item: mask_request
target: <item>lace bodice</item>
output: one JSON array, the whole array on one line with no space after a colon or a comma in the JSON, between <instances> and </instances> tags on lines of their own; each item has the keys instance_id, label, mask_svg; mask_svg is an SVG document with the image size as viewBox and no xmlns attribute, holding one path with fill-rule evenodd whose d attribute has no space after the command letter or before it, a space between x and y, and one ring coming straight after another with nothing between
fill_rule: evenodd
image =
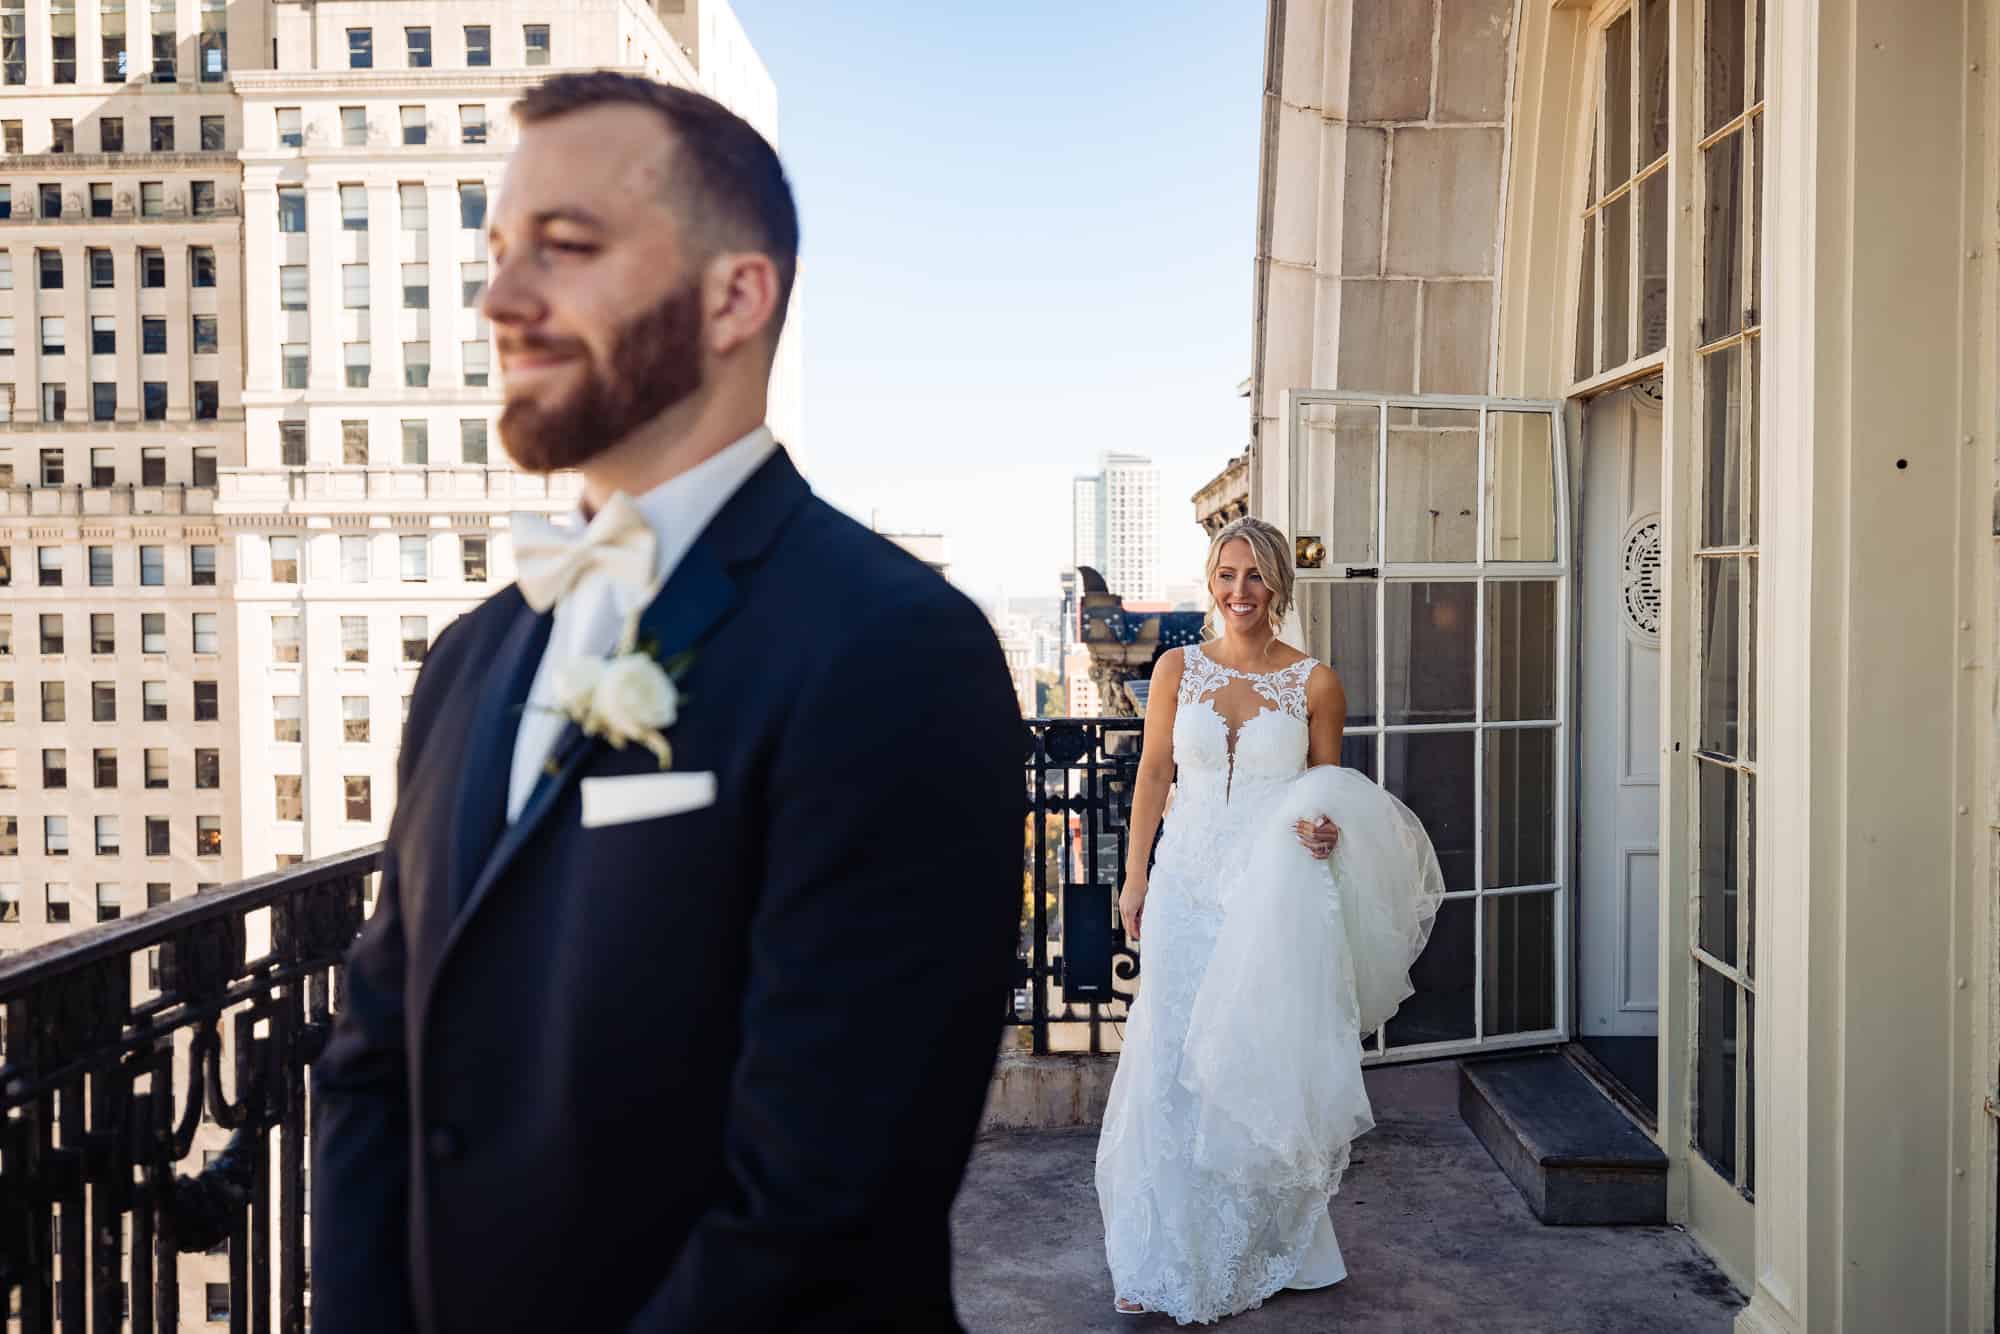
<instances>
[{"instance_id":1,"label":"lace bodice","mask_svg":"<svg viewBox=\"0 0 2000 1334\"><path fill-rule=\"evenodd\" d=\"M1226 803L1242 784L1290 780L1305 769L1309 746L1307 683L1317 662L1309 657L1272 673L1246 673L1213 661L1197 644L1185 647L1174 731L1174 756L1178 771L1177 807L1192 796L1211 795Z\"/></svg>"}]
</instances>

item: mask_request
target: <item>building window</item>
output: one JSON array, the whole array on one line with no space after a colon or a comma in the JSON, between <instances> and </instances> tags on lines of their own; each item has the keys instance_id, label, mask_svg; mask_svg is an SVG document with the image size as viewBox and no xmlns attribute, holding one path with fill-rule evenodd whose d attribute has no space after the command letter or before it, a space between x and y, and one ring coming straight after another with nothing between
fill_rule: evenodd
<instances>
[{"instance_id":1,"label":"building window","mask_svg":"<svg viewBox=\"0 0 2000 1334\"><path fill-rule=\"evenodd\" d=\"M0 923L17 925L20 921L20 886L15 883L0 884Z\"/></svg>"},{"instance_id":2,"label":"building window","mask_svg":"<svg viewBox=\"0 0 2000 1334\"><path fill-rule=\"evenodd\" d=\"M193 315L192 320L192 331L193 351L195 355L211 355L219 352L219 317L214 315ZM164 335L164 321L162 321L162 332Z\"/></svg>"},{"instance_id":3,"label":"building window","mask_svg":"<svg viewBox=\"0 0 2000 1334\"><path fill-rule=\"evenodd\" d=\"M303 775L293 774L274 774L275 819L279 822L301 822L303 818Z\"/></svg>"},{"instance_id":4,"label":"building window","mask_svg":"<svg viewBox=\"0 0 2000 1334\"><path fill-rule=\"evenodd\" d=\"M38 587L61 587L63 583L63 571L62 548L53 546L42 546L37 548L38 568Z\"/></svg>"},{"instance_id":5,"label":"building window","mask_svg":"<svg viewBox=\"0 0 2000 1334\"><path fill-rule=\"evenodd\" d=\"M57 250L42 249L36 251L38 267L38 283L41 290L61 290L63 286L63 262L61 252Z\"/></svg>"},{"instance_id":6,"label":"building window","mask_svg":"<svg viewBox=\"0 0 2000 1334\"><path fill-rule=\"evenodd\" d=\"M371 779L365 775L350 775L343 778L346 819L351 822L366 822L372 819Z\"/></svg>"},{"instance_id":7,"label":"building window","mask_svg":"<svg viewBox=\"0 0 2000 1334\"><path fill-rule=\"evenodd\" d=\"M309 292L308 267L304 265L286 265L280 267L280 285L281 311L303 311L308 309Z\"/></svg>"},{"instance_id":8,"label":"building window","mask_svg":"<svg viewBox=\"0 0 2000 1334\"><path fill-rule=\"evenodd\" d=\"M368 619L364 616L341 616L340 621L342 661L349 664L366 664L369 660L369 644Z\"/></svg>"},{"instance_id":9,"label":"building window","mask_svg":"<svg viewBox=\"0 0 2000 1334\"><path fill-rule=\"evenodd\" d=\"M529 67L548 66L551 56L549 26L544 24L526 24L524 28L524 64Z\"/></svg>"},{"instance_id":10,"label":"building window","mask_svg":"<svg viewBox=\"0 0 2000 1334\"><path fill-rule=\"evenodd\" d=\"M166 419L168 404L168 385L163 381L147 381L142 384L142 410L144 419L148 421L162 421ZM158 453L158 481L142 479L146 485L164 485L164 450Z\"/></svg>"},{"instance_id":11,"label":"building window","mask_svg":"<svg viewBox=\"0 0 2000 1334\"><path fill-rule=\"evenodd\" d=\"M194 384L194 417L196 421L219 420L219 382L211 380L196 380Z\"/></svg>"},{"instance_id":12,"label":"building window","mask_svg":"<svg viewBox=\"0 0 2000 1334\"><path fill-rule=\"evenodd\" d=\"M300 617L293 615L279 615L271 617L272 658L275 663L297 665L300 661Z\"/></svg>"},{"instance_id":13,"label":"building window","mask_svg":"<svg viewBox=\"0 0 2000 1334\"><path fill-rule=\"evenodd\" d=\"M221 82L227 73L226 0L201 0L199 51L200 80L204 82Z\"/></svg>"},{"instance_id":14,"label":"building window","mask_svg":"<svg viewBox=\"0 0 2000 1334\"><path fill-rule=\"evenodd\" d=\"M301 234L307 231L306 199L304 188L296 186L280 186L277 191L280 233Z\"/></svg>"},{"instance_id":15,"label":"building window","mask_svg":"<svg viewBox=\"0 0 2000 1334\"><path fill-rule=\"evenodd\" d=\"M300 580L299 556L300 552L299 539L293 536L274 536L269 539L269 550L272 582L279 584L298 584Z\"/></svg>"},{"instance_id":16,"label":"building window","mask_svg":"<svg viewBox=\"0 0 2000 1334\"><path fill-rule=\"evenodd\" d=\"M217 274L216 257L212 247L198 246L190 248L191 285L195 288L214 288L217 284Z\"/></svg>"},{"instance_id":17,"label":"building window","mask_svg":"<svg viewBox=\"0 0 2000 1334\"><path fill-rule=\"evenodd\" d=\"M343 464L350 466L364 466L369 462L368 423L364 420L346 420L341 423Z\"/></svg>"},{"instance_id":18,"label":"building window","mask_svg":"<svg viewBox=\"0 0 2000 1334\"><path fill-rule=\"evenodd\" d=\"M428 570L429 538L421 535L407 535L399 538L400 574L402 582L428 582Z\"/></svg>"},{"instance_id":19,"label":"building window","mask_svg":"<svg viewBox=\"0 0 2000 1334\"><path fill-rule=\"evenodd\" d=\"M11 357L14 353L14 317L0 317L0 356ZM12 486L12 480L10 476L5 480L4 485Z\"/></svg>"},{"instance_id":20,"label":"building window","mask_svg":"<svg viewBox=\"0 0 2000 1334\"><path fill-rule=\"evenodd\" d=\"M296 743L302 739L300 697L295 695L273 697L273 741L284 743Z\"/></svg>"},{"instance_id":21,"label":"building window","mask_svg":"<svg viewBox=\"0 0 2000 1334\"><path fill-rule=\"evenodd\" d=\"M122 914L122 907L119 888L116 884L100 882L96 886L97 915L96 920L101 923L119 919ZM115 817L99 816L98 820L100 827L100 843L102 834L102 825L105 820L115 821ZM114 831L112 853L116 852ZM100 855L104 855L100 845Z\"/></svg>"},{"instance_id":22,"label":"building window","mask_svg":"<svg viewBox=\"0 0 2000 1334\"><path fill-rule=\"evenodd\" d=\"M203 858L220 857L223 851L221 820L220 815L197 815L196 820L196 855Z\"/></svg>"},{"instance_id":23,"label":"building window","mask_svg":"<svg viewBox=\"0 0 2000 1334\"><path fill-rule=\"evenodd\" d=\"M164 185L160 182L142 182L140 187L141 207L141 217L156 218L164 216Z\"/></svg>"},{"instance_id":24,"label":"building window","mask_svg":"<svg viewBox=\"0 0 2000 1334\"><path fill-rule=\"evenodd\" d=\"M288 467L305 466L308 462L307 422L293 420L279 422L279 436L281 464Z\"/></svg>"},{"instance_id":25,"label":"building window","mask_svg":"<svg viewBox=\"0 0 2000 1334\"><path fill-rule=\"evenodd\" d=\"M191 576L190 582L192 586L215 586L217 582L217 572L216 561L217 549L214 545L201 544L190 546ZM195 457L195 484L214 486L214 458L212 450L197 449ZM207 480L203 479L203 453L207 454Z\"/></svg>"},{"instance_id":26,"label":"building window","mask_svg":"<svg viewBox=\"0 0 2000 1334\"><path fill-rule=\"evenodd\" d=\"M63 356L66 348L65 318L58 316L43 316L40 320L40 348L43 356Z\"/></svg>"},{"instance_id":27,"label":"building window","mask_svg":"<svg viewBox=\"0 0 2000 1334\"><path fill-rule=\"evenodd\" d=\"M367 743L370 739L370 702L368 696L342 696L343 740L352 743Z\"/></svg>"},{"instance_id":28,"label":"building window","mask_svg":"<svg viewBox=\"0 0 2000 1334\"><path fill-rule=\"evenodd\" d=\"M482 145L487 143L487 126L486 107L482 104L460 105L459 112L461 128L461 143L468 145Z\"/></svg>"},{"instance_id":29,"label":"building window","mask_svg":"<svg viewBox=\"0 0 2000 1334\"><path fill-rule=\"evenodd\" d=\"M410 27L406 30L406 46L408 66L412 68L429 68L432 64L432 46L431 31L429 27Z\"/></svg>"},{"instance_id":30,"label":"building window","mask_svg":"<svg viewBox=\"0 0 2000 1334\"><path fill-rule=\"evenodd\" d=\"M166 628L166 618L164 612L143 612L141 616L142 626L142 654L160 655L167 653Z\"/></svg>"},{"instance_id":31,"label":"building window","mask_svg":"<svg viewBox=\"0 0 2000 1334\"><path fill-rule=\"evenodd\" d=\"M405 465L422 466L429 464L428 435L428 423L422 420L405 420L401 423L402 431L402 461Z\"/></svg>"},{"instance_id":32,"label":"building window","mask_svg":"<svg viewBox=\"0 0 2000 1334\"><path fill-rule=\"evenodd\" d=\"M466 61L468 67L489 67L492 63L491 30L484 24L465 27ZM11 83L21 81L10 77L7 81Z\"/></svg>"},{"instance_id":33,"label":"building window","mask_svg":"<svg viewBox=\"0 0 2000 1334\"><path fill-rule=\"evenodd\" d=\"M164 586L164 547L156 545L141 545L140 550L140 580L141 586L153 587Z\"/></svg>"},{"instance_id":34,"label":"building window","mask_svg":"<svg viewBox=\"0 0 2000 1334\"><path fill-rule=\"evenodd\" d=\"M96 656L113 656L116 652L115 625L115 616L111 613L90 613L91 639L91 653Z\"/></svg>"},{"instance_id":35,"label":"building window","mask_svg":"<svg viewBox=\"0 0 2000 1334\"><path fill-rule=\"evenodd\" d=\"M38 216L45 220L60 219L63 211L62 190L60 184L46 183L40 186L38 190L39 201Z\"/></svg>"},{"instance_id":36,"label":"building window","mask_svg":"<svg viewBox=\"0 0 2000 1334\"><path fill-rule=\"evenodd\" d=\"M344 535L340 539L341 575L342 583L365 584L371 581L371 553L372 539L365 535Z\"/></svg>"},{"instance_id":37,"label":"building window","mask_svg":"<svg viewBox=\"0 0 2000 1334\"><path fill-rule=\"evenodd\" d=\"M488 277L488 266L485 261L461 263L462 305L467 309L477 309L483 296Z\"/></svg>"},{"instance_id":38,"label":"building window","mask_svg":"<svg viewBox=\"0 0 2000 1334\"><path fill-rule=\"evenodd\" d=\"M468 464L485 465L488 461L488 422L482 418L461 419L461 462Z\"/></svg>"},{"instance_id":39,"label":"building window","mask_svg":"<svg viewBox=\"0 0 2000 1334\"><path fill-rule=\"evenodd\" d=\"M94 818L94 847L97 856L114 856L118 854L120 843L117 816L100 814Z\"/></svg>"},{"instance_id":40,"label":"building window","mask_svg":"<svg viewBox=\"0 0 2000 1334\"><path fill-rule=\"evenodd\" d=\"M164 317L144 316L142 320L142 355L165 355L168 350L166 321Z\"/></svg>"},{"instance_id":41,"label":"building window","mask_svg":"<svg viewBox=\"0 0 2000 1334\"><path fill-rule=\"evenodd\" d=\"M429 292L428 265L421 263L406 263L402 267L403 309L429 310Z\"/></svg>"},{"instance_id":42,"label":"building window","mask_svg":"<svg viewBox=\"0 0 2000 1334\"><path fill-rule=\"evenodd\" d=\"M217 207L215 184L214 180L195 180L190 183L190 197L192 214L196 217L212 217L216 215Z\"/></svg>"},{"instance_id":43,"label":"building window","mask_svg":"<svg viewBox=\"0 0 2000 1334\"><path fill-rule=\"evenodd\" d=\"M464 343L462 350L464 384L468 387L484 387L490 384L490 344L483 340Z\"/></svg>"},{"instance_id":44,"label":"building window","mask_svg":"<svg viewBox=\"0 0 2000 1334\"><path fill-rule=\"evenodd\" d=\"M340 107L340 113L342 128L342 145L348 147L361 147L367 144L367 127L366 110L363 106Z\"/></svg>"},{"instance_id":45,"label":"building window","mask_svg":"<svg viewBox=\"0 0 2000 1334\"><path fill-rule=\"evenodd\" d=\"M280 148L301 148L303 144L303 124L302 109L298 107L278 107L276 111L276 124L278 144Z\"/></svg>"},{"instance_id":46,"label":"building window","mask_svg":"<svg viewBox=\"0 0 2000 1334\"><path fill-rule=\"evenodd\" d=\"M425 186L415 183L403 183L398 186L399 209L402 229L408 232L417 233L428 232L428 200Z\"/></svg>"},{"instance_id":47,"label":"building window","mask_svg":"<svg viewBox=\"0 0 2000 1334\"><path fill-rule=\"evenodd\" d=\"M307 389L309 378L309 345L305 343L286 343L281 348L283 385L287 389Z\"/></svg>"},{"instance_id":48,"label":"building window","mask_svg":"<svg viewBox=\"0 0 2000 1334\"><path fill-rule=\"evenodd\" d=\"M12 815L0 816L0 857L19 857L19 832L18 817Z\"/></svg>"},{"instance_id":49,"label":"building window","mask_svg":"<svg viewBox=\"0 0 2000 1334\"><path fill-rule=\"evenodd\" d=\"M220 115L202 115L200 119L200 147L203 152L227 152L226 129L226 119Z\"/></svg>"},{"instance_id":50,"label":"building window","mask_svg":"<svg viewBox=\"0 0 2000 1334\"><path fill-rule=\"evenodd\" d=\"M367 309L369 305L369 268L366 263L358 264L346 264L342 266L343 307L347 309Z\"/></svg>"},{"instance_id":51,"label":"building window","mask_svg":"<svg viewBox=\"0 0 2000 1334\"><path fill-rule=\"evenodd\" d=\"M46 921L51 924L68 924L71 920L69 894L69 889L67 883L49 882L45 886L45 911Z\"/></svg>"},{"instance_id":52,"label":"building window","mask_svg":"<svg viewBox=\"0 0 2000 1334\"><path fill-rule=\"evenodd\" d=\"M429 386L430 372L430 346L428 341L406 342L403 349L405 387L425 388Z\"/></svg>"},{"instance_id":53,"label":"building window","mask_svg":"<svg viewBox=\"0 0 2000 1334\"><path fill-rule=\"evenodd\" d=\"M402 616L401 624L402 661L407 664L420 664L426 657L429 641L427 616Z\"/></svg>"},{"instance_id":54,"label":"building window","mask_svg":"<svg viewBox=\"0 0 2000 1334\"><path fill-rule=\"evenodd\" d=\"M93 382L92 387L92 420L98 422L109 422L115 420L117 400L116 386L115 382Z\"/></svg>"},{"instance_id":55,"label":"building window","mask_svg":"<svg viewBox=\"0 0 2000 1334\"><path fill-rule=\"evenodd\" d=\"M90 216L94 219L108 219L114 215L114 198L111 184L107 182L92 182L89 187L89 204Z\"/></svg>"},{"instance_id":56,"label":"building window","mask_svg":"<svg viewBox=\"0 0 2000 1334\"><path fill-rule=\"evenodd\" d=\"M69 851L69 829L67 816L52 815L44 817L45 855L52 857L67 856Z\"/></svg>"},{"instance_id":57,"label":"building window","mask_svg":"<svg viewBox=\"0 0 2000 1334\"><path fill-rule=\"evenodd\" d=\"M352 342L344 345L345 378L347 387L360 388L369 388L371 371L370 346L367 342Z\"/></svg>"},{"instance_id":58,"label":"building window","mask_svg":"<svg viewBox=\"0 0 2000 1334\"><path fill-rule=\"evenodd\" d=\"M18 789L18 754L16 748L8 748L0 749L0 790L11 791Z\"/></svg>"},{"instance_id":59,"label":"building window","mask_svg":"<svg viewBox=\"0 0 2000 1334\"><path fill-rule=\"evenodd\" d=\"M194 722L207 722L219 720L219 706L218 683L214 681L193 681L193 694Z\"/></svg>"},{"instance_id":60,"label":"building window","mask_svg":"<svg viewBox=\"0 0 2000 1334\"><path fill-rule=\"evenodd\" d=\"M125 152L124 120L120 117L106 117L99 120L100 151L105 154Z\"/></svg>"},{"instance_id":61,"label":"building window","mask_svg":"<svg viewBox=\"0 0 2000 1334\"><path fill-rule=\"evenodd\" d=\"M65 480L64 451L59 448L44 448L39 452L41 481L42 486L61 486Z\"/></svg>"},{"instance_id":62,"label":"building window","mask_svg":"<svg viewBox=\"0 0 2000 1334\"><path fill-rule=\"evenodd\" d=\"M149 119L149 145L152 152L158 153L175 151L175 119L171 116L154 116Z\"/></svg>"},{"instance_id":63,"label":"building window","mask_svg":"<svg viewBox=\"0 0 2000 1334\"><path fill-rule=\"evenodd\" d=\"M76 83L77 64L75 0L49 0L49 12L52 82L59 85L72 85Z\"/></svg>"},{"instance_id":64,"label":"building window","mask_svg":"<svg viewBox=\"0 0 2000 1334\"><path fill-rule=\"evenodd\" d=\"M195 612L193 616L193 649L196 654L214 655L219 653L219 634L218 613L208 612Z\"/></svg>"},{"instance_id":65,"label":"building window","mask_svg":"<svg viewBox=\"0 0 2000 1334\"><path fill-rule=\"evenodd\" d=\"M484 229L486 212L486 187L482 182L461 182L458 186L462 229L478 231Z\"/></svg>"},{"instance_id":66,"label":"building window","mask_svg":"<svg viewBox=\"0 0 2000 1334\"><path fill-rule=\"evenodd\" d=\"M0 122L0 144L7 154L18 155L23 152L23 138L22 121L11 119ZM11 15L19 11L11 8L12 0L8 0L8 4L0 5L0 15ZM10 78L6 82L11 83L16 81ZM12 69L11 60L7 67Z\"/></svg>"},{"instance_id":67,"label":"building window","mask_svg":"<svg viewBox=\"0 0 2000 1334\"><path fill-rule=\"evenodd\" d=\"M194 751L195 765L195 787L200 790L212 790L220 788L220 750L212 748L201 748Z\"/></svg>"},{"instance_id":68,"label":"building window","mask_svg":"<svg viewBox=\"0 0 2000 1334\"><path fill-rule=\"evenodd\" d=\"M142 720L149 722L166 722L169 718L167 696L167 684L163 681L142 681Z\"/></svg>"},{"instance_id":69,"label":"building window","mask_svg":"<svg viewBox=\"0 0 2000 1334\"><path fill-rule=\"evenodd\" d=\"M108 546L90 546L87 551L89 585L93 587L110 587L113 583L113 549ZM109 485L108 481L102 485Z\"/></svg>"},{"instance_id":70,"label":"building window","mask_svg":"<svg viewBox=\"0 0 2000 1334\"><path fill-rule=\"evenodd\" d=\"M107 249L92 248L87 252L90 280L90 286L94 289L109 289L115 287L115 271L112 253Z\"/></svg>"},{"instance_id":71,"label":"building window","mask_svg":"<svg viewBox=\"0 0 2000 1334\"><path fill-rule=\"evenodd\" d=\"M98 789L116 789L118 785L118 764L116 749L99 748L93 752L93 786Z\"/></svg>"},{"instance_id":72,"label":"building window","mask_svg":"<svg viewBox=\"0 0 2000 1334\"><path fill-rule=\"evenodd\" d=\"M108 487L115 484L115 450L108 447L94 447L91 451L91 486L96 487Z\"/></svg>"},{"instance_id":73,"label":"building window","mask_svg":"<svg viewBox=\"0 0 2000 1334\"><path fill-rule=\"evenodd\" d=\"M368 231L368 203L366 187L358 184L343 184L339 188L343 231Z\"/></svg>"},{"instance_id":74,"label":"building window","mask_svg":"<svg viewBox=\"0 0 2000 1334\"><path fill-rule=\"evenodd\" d=\"M166 287L166 270L163 250L155 248L142 248L139 253L140 259L141 286L150 289L160 289Z\"/></svg>"},{"instance_id":75,"label":"building window","mask_svg":"<svg viewBox=\"0 0 2000 1334\"><path fill-rule=\"evenodd\" d=\"M462 564L462 578L469 583L485 583L488 577L488 539L483 536L465 536L461 542Z\"/></svg>"},{"instance_id":76,"label":"building window","mask_svg":"<svg viewBox=\"0 0 2000 1334\"><path fill-rule=\"evenodd\" d=\"M427 143L427 125L424 107L404 105L400 109L402 143L407 146L419 146Z\"/></svg>"},{"instance_id":77,"label":"building window","mask_svg":"<svg viewBox=\"0 0 2000 1334\"><path fill-rule=\"evenodd\" d=\"M159 907L171 901L171 884L166 882L148 882L146 886L147 908Z\"/></svg>"},{"instance_id":78,"label":"building window","mask_svg":"<svg viewBox=\"0 0 2000 1334\"><path fill-rule=\"evenodd\" d=\"M165 857L171 854L170 824L165 817L150 816L145 818L146 855L150 857Z\"/></svg>"},{"instance_id":79,"label":"building window","mask_svg":"<svg viewBox=\"0 0 2000 1334\"><path fill-rule=\"evenodd\" d=\"M114 682L92 682L91 687L92 722L116 722L116 690Z\"/></svg>"},{"instance_id":80,"label":"building window","mask_svg":"<svg viewBox=\"0 0 2000 1334\"><path fill-rule=\"evenodd\" d=\"M64 790L67 786L66 750L58 749L44 749L42 753L42 787L46 790Z\"/></svg>"},{"instance_id":81,"label":"building window","mask_svg":"<svg viewBox=\"0 0 2000 1334\"><path fill-rule=\"evenodd\" d=\"M372 28L349 28L347 34L349 69L368 69L373 68Z\"/></svg>"}]
</instances>

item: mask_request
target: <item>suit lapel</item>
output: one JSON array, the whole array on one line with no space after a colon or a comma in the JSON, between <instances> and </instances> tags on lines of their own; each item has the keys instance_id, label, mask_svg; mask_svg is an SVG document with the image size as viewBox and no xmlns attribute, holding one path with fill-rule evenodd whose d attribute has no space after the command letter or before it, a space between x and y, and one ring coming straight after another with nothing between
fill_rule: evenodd
<instances>
[{"instance_id":1,"label":"suit lapel","mask_svg":"<svg viewBox=\"0 0 2000 1334\"><path fill-rule=\"evenodd\" d=\"M664 663L696 647L702 637L725 617L735 604L736 587L704 539L689 550L641 618L639 641L654 643L656 660ZM572 722L564 730L519 817L486 846L490 848L456 918L446 945L447 950L502 877L508 866L553 810L597 743ZM502 793L511 763L511 749L501 771Z\"/></svg>"},{"instance_id":2,"label":"suit lapel","mask_svg":"<svg viewBox=\"0 0 2000 1334\"><path fill-rule=\"evenodd\" d=\"M553 622L552 614L536 614L523 603L499 643L483 688L478 691L478 709L470 725L455 810L450 866L451 903L455 913L468 901L472 883L482 869L504 826L517 733L532 682L549 640Z\"/></svg>"}]
</instances>

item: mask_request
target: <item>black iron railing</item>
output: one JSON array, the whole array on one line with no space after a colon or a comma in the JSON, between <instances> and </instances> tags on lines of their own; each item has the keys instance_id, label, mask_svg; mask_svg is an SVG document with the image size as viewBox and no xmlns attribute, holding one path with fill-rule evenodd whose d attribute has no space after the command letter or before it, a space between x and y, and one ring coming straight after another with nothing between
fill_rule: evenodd
<instances>
[{"instance_id":1,"label":"black iron railing","mask_svg":"<svg viewBox=\"0 0 2000 1334\"><path fill-rule=\"evenodd\" d=\"M94 1330L165 1331L225 1319L233 1334L304 1334L308 1302L307 1080L340 999L340 960L363 922L380 847L370 847L196 895L26 951L0 964L0 1290L26 1334ZM1020 958L1007 1019L1032 1051L1105 1051L1104 1027L1122 1021L1139 965L1115 919L1142 723L1135 719L1034 719L1025 726L1030 815L1024 839Z\"/></svg>"}]
</instances>

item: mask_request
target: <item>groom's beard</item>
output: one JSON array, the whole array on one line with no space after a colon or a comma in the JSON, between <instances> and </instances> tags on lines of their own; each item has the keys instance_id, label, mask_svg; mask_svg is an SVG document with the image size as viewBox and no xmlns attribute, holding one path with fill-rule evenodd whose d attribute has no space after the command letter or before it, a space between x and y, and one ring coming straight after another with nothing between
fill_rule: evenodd
<instances>
[{"instance_id":1,"label":"groom's beard","mask_svg":"<svg viewBox=\"0 0 2000 1334\"><path fill-rule=\"evenodd\" d=\"M702 383L700 356L701 317L699 284L689 283L617 332L607 368L591 365L584 385L547 407L525 399L508 402L498 422L504 448L520 467L534 474L576 468L618 443L634 430L696 391ZM515 346L523 352L572 350L562 341L523 337Z\"/></svg>"}]
</instances>

